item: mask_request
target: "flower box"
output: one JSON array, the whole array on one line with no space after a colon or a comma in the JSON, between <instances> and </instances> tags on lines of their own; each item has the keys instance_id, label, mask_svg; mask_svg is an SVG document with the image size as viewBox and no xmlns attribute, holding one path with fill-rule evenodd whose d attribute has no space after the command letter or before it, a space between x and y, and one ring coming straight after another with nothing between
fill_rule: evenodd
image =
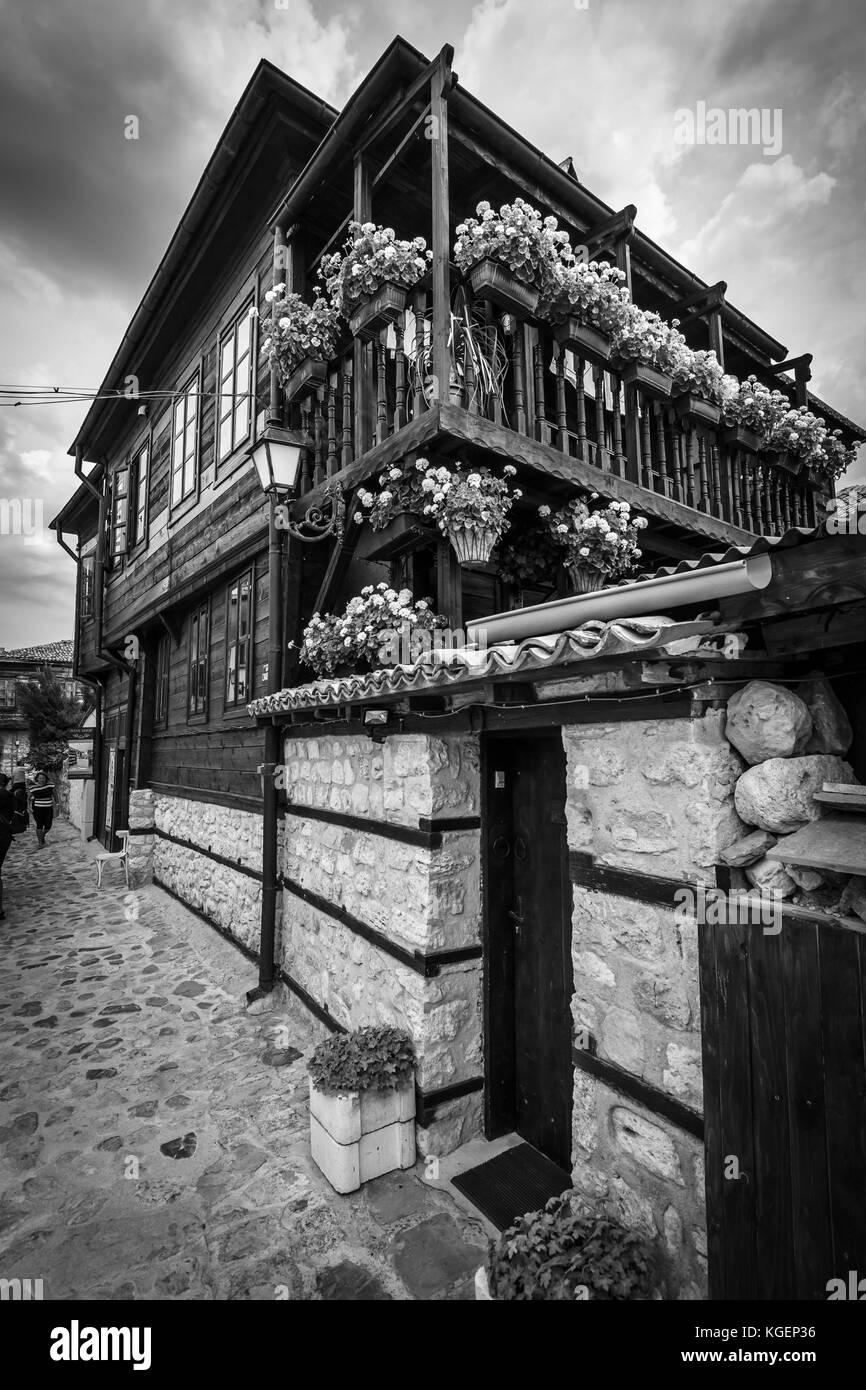
<instances>
[{"instance_id":1,"label":"flower box","mask_svg":"<svg viewBox=\"0 0 866 1390\"><path fill-rule=\"evenodd\" d=\"M595 566L571 562L566 562L565 566L572 592L576 594L580 594L597 591L610 586L612 582L609 574Z\"/></svg>"},{"instance_id":2,"label":"flower box","mask_svg":"<svg viewBox=\"0 0 866 1390\"><path fill-rule=\"evenodd\" d=\"M750 453L757 454L761 446L761 435L741 424L726 425L723 430L723 438L726 443Z\"/></svg>"},{"instance_id":3,"label":"flower box","mask_svg":"<svg viewBox=\"0 0 866 1390\"><path fill-rule=\"evenodd\" d=\"M326 361L307 356L291 374L286 382L285 391L286 400L290 402L306 390L312 390L325 383L327 377L328 365Z\"/></svg>"},{"instance_id":4,"label":"flower box","mask_svg":"<svg viewBox=\"0 0 866 1390\"><path fill-rule=\"evenodd\" d=\"M602 366L606 366L610 358L611 338L600 330L571 315L565 322L554 327L553 334L555 341L561 346L572 350L583 360Z\"/></svg>"},{"instance_id":5,"label":"flower box","mask_svg":"<svg viewBox=\"0 0 866 1390\"><path fill-rule=\"evenodd\" d=\"M721 407L689 391L675 398L673 404L678 417L696 423L702 423L717 427L721 419Z\"/></svg>"},{"instance_id":6,"label":"flower box","mask_svg":"<svg viewBox=\"0 0 866 1390\"><path fill-rule=\"evenodd\" d=\"M633 361L625 364L621 372L621 379L624 386L631 385L639 386L643 394L658 400L669 400L673 384L672 378L661 370L641 362Z\"/></svg>"},{"instance_id":7,"label":"flower box","mask_svg":"<svg viewBox=\"0 0 866 1390\"><path fill-rule=\"evenodd\" d=\"M390 324L399 321L405 312L407 293L406 289L391 282L385 282L375 294L362 301L349 317L350 328L353 335L369 341L377 339L381 331Z\"/></svg>"},{"instance_id":8,"label":"flower box","mask_svg":"<svg viewBox=\"0 0 866 1390\"><path fill-rule=\"evenodd\" d=\"M410 1078L394 1090L353 1091L346 1094L324 1094L310 1081L311 1152L314 1161L337 1192L345 1194L356 1190L364 1183L396 1169L411 1168L415 1162L415 1098L414 1081Z\"/></svg>"},{"instance_id":9,"label":"flower box","mask_svg":"<svg viewBox=\"0 0 866 1390\"><path fill-rule=\"evenodd\" d=\"M531 316L536 312L539 296L537 288L517 278L509 268L488 256L470 269L470 281L474 295L479 298L489 298L505 309L520 317Z\"/></svg>"},{"instance_id":10,"label":"flower box","mask_svg":"<svg viewBox=\"0 0 866 1390\"><path fill-rule=\"evenodd\" d=\"M394 516L387 524L377 532L374 547L363 558L378 561L390 560L411 552L435 542L436 534L434 530L423 522L416 512L404 511Z\"/></svg>"},{"instance_id":11,"label":"flower box","mask_svg":"<svg viewBox=\"0 0 866 1390\"><path fill-rule=\"evenodd\" d=\"M461 566L485 564L489 562L501 533L495 529L487 528L480 530L464 527L448 531L448 538Z\"/></svg>"},{"instance_id":12,"label":"flower box","mask_svg":"<svg viewBox=\"0 0 866 1390\"><path fill-rule=\"evenodd\" d=\"M804 470L804 465L801 459L788 451L762 450L759 455L762 462L774 468L781 469L797 478Z\"/></svg>"}]
</instances>

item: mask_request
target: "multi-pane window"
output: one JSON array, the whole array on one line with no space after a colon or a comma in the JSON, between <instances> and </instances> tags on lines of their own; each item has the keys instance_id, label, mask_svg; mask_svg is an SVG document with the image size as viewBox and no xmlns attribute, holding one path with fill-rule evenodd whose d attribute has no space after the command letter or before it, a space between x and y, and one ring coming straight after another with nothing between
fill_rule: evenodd
<instances>
[{"instance_id":1,"label":"multi-pane window","mask_svg":"<svg viewBox=\"0 0 866 1390\"><path fill-rule=\"evenodd\" d=\"M165 634L159 641L156 654L156 662L154 704L154 723L163 726L167 723L168 715L170 638Z\"/></svg>"},{"instance_id":2,"label":"multi-pane window","mask_svg":"<svg viewBox=\"0 0 866 1390\"><path fill-rule=\"evenodd\" d=\"M194 492L196 484L199 382L198 371L183 388L175 403L173 412L171 466L171 504L177 505Z\"/></svg>"},{"instance_id":3,"label":"multi-pane window","mask_svg":"<svg viewBox=\"0 0 866 1390\"><path fill-rule=\"evenodd\" d=\"M219 365L218 460L223 461L250 436L252 387L251 379L253 340L253 319L248 305L220 340Z\"/></svg>"},{"instance_id":4,"label":"multi-pane window","mask_svg":"<svg viewBox=\"0 0 866 1390\"><path fill-rule=\"evenodd\" d=\"M16 681L9 679L2 679L0 682L0 709L10 710L15 709L17 701Z\"/></svg>"},{"instance_id":5,"label":"multi-pane window","mask_svg":"<svg viewBox=\"0 0 866 1390\"><path fill-rule=\"evenodd\" d=\"M146 539L149 468L149 444L145 443L138 451L133 462L132 477L132 531L131 542L132 546L139 544Z\"/></svg>"},{"instance_id":6,"label":"multi-pane window","mask_svg":"<svg viewBox=\"0 0 866 1390\"><path fill-rule=\"evenodd\" d=\"M205 602L192 613L190 621L189 670L189 714L204 714L207 706L209 634L209 604Z\"/></svg>"},{"instance_id":7,"label":"multi-pane window","mask_svg":"<svg viewBox=\"0 0 866 1390\"><path fill-rule=\"evenodd\" d=\"M239 706L247 703L250 697L252 646L252 572L247 572L230 586L227 597L226 706Z\"/></svg>"},{"instance_id":8,"label":"multi-pane window","mask_svg":"<svg viewBox=\"0 0 866 1390\"><path fill-rule=\"evenodd\" d=\"M112 480L111 523L111 548L110 552L113 557L120 557L126 554L128 547L129 479L129 466L124 466L117 469Z\"/></svg>"},{"instance_id":9,"label":"multi-pane window","mask_svg":"<svg viewBox=\"0 0 866 1390\"><path fill-rule=\"evenodd\" d=\"M81 567L80 612L82 618L93 618L94 610L95 554L90 554L82 558Z\"/></svg>"}]
</instances>

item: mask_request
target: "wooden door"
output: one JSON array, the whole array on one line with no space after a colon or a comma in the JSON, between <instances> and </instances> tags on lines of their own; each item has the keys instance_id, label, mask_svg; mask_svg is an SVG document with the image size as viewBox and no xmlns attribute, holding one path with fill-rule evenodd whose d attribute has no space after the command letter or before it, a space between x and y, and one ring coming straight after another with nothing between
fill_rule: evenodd
<instances>
[{"instance_id":1,"label":"wooden door","mask_svg":"<svg viewBox=\"0 0 866 1390\"><path fill-rule=\"evenodd\" d=\"M567 1170L571 1166L572 1029L571 900L565 821L565 758L559 733L488 740L485 758L486 995L487 1132L490 1137L513 1130Z\"/></svg>"}]
</instances>

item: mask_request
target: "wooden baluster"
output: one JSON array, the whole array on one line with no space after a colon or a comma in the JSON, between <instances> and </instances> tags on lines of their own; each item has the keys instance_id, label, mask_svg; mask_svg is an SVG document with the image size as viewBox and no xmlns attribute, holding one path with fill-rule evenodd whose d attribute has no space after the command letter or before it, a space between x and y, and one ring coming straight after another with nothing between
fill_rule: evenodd
<instances>
[{"instance_id":1,"label":"wooden baluster","mask_svg":"<svg viewBox=\"0 0 866 1390\"><path fill-rule=\"evenodd\" d=\"M733 477L735 462L735 452L732 446L726 443L722 443L718 446L720 459L720 465L723 472L723 514L726 520L735 522L735 517L737 510L737 497L735 488L733 484Z\"/></svg>"},{"instance_id":2,"label":"wooden baluster","mask_svg":"<svg viewBox=\"0 0 866 1390\"><path fill-rule=\"evenodd\" d=\"M565 380L565 347L559 346L556 361L556 403L558 442L560 451L566 454L569 452L568 445L566 407Z\"/></svg>"},{"instance_id":3,"label":"wooden baluster","mask_svg":"<svg viewBox=\"0 0 866 1390\"><path fill-rule=\"evenodd\" d=\"M655 402L653 408L655 427L659 477L661 494L666 497L672 497L671 481L668 475L668 465L664 426L664 411L661 403Z\"/></svg>"},{"instance_id":4,"label":"wooden baluster","mask_svg":"<svg viewBox=\"0 0 866 1390\"><path fill-rule=\"evenodd\" d=\"M741 458L741 481L743 505L743 528L753 532L755 528L752 506L752 491L753 487L752 470L752 457L743 451Z\"/></svg>"},{"instance_id":5,"label":"wooden baluster","mask_svg":"<svg viewBox=\"0 0 866 1390\"><path fill-rule=\"evenodd\" d=\"M338 465L337 456L335 379L329 375L326 389L327 393L327 474L330 479L336 472Z\"/></svg>"},{"instance_id":6,"label":"wooden baluster","mask_svg":"<svg viewBox=\"0 0 866 1390\"><path fill-rule=\"evenodd\" d=\"M525 339L524 323L517 320L513 337L512 354L512 366L514 381L514 406L517 432L525 436L528 430L526 410L525 381L524 365Z\"/></svg>"},{"instance_id":7,"label":"wooden baluster","mask_svg":"<svg viewBox=\"0 0 866 1390\"><path fill-rule=\"evenodd\" d=\"M593 377L595 389L596 411L596 466L602 470L605 465L606 438L605 425L605 376L603 368L596 366L593 369Z\"/></svg>"},{"instance_id":8,"label":"wooden baluster","mask_svg":"<svg viewBox=\"0 0 866 1390\"><path fill-rule=\"evenodd\" d=\"M682 428L686 462L686 503L693 508L697 508L695 468L694 430L690 425L684 422Z\"/></svg>"},{"instance_id":9,"label":"wooden baluster","mask_svg":"<svg viewBox=\"0 0 866 1390\"><path fill-rule=\"evenodd\" d=\"M373 345L375 355L377 400L376 409L376 443L381 445L388 436L386 382L385 347L383 334Z\"/></svg>"},{"instance_id":10,"label":"wooden baluster","mask_svg":"<svg viewBox=\"0 0 866 1390\"><path fill-rule=\"evenodd\" d=\"M618 375L612 374L613 414L613 434L614 472L621 477L625 476L622 430L621 405L622 395L622 388L620 379Z\"/></svg>"},{"instance_id":11,"label":"wooden baluster","mask_svg":"<svg viewBox=\"0 0 866 1390\"><path fill-rule=\"evenodd\" d=\"M684 472L682 435L679 422L673 409L669 408L667 412L667 419L669 436L671 443L671 463L675 500L684 503L684 489L683 484Z\"/></svg>"},{"instance_id":12,"label":"wooden baluster","mask_svg":"<svg viewBox=\"0 0 866 1390\"><path fill-rule=\"evenodd\" d=\"M780 494L780 478L778 470L773 470L772 477L771 502L772 524L773 534L781 534L782 524L781 517Z\"/></svg>"},{"instance_id":13,"label":"wooden baluster","mask_svg":"<svg viewBox=\"0 0 866 1390\"><path fill-rule=\"evenodd\" d=\"M758 534L762 534L761 501L761 470L758 464L754 463L750 470L750 479L751 483L750 494L750 512L752 525L751 529Z\"/></svg>"},{"instance_id":14,"label":"wooden baluster","mask_svg":"<svg viewBox=\"0 0 866 1390\"><path fill-rule=\"evenodd\" d=\"M576 365L577 419L578 458L584 461L588 460L586 425L584 376L585 376L585 363L578 355L575 359Z\"/></svg>"},{"instance_id":15,"label":"wooden baluster","mask_svg":"<svg viewBox=\"0 0 866 1390\"><path fill-rule=\"evenodd\" d=\"M326 474L326 451L325 434L321 395L318 391L314 398L314 460L315 464L314 473L314 481L317 486L325 480Z\"/></svg>"},{"instance_id":16,"label":"wooden baluster","mask_svg":"<svg viewBox=\"0 0 866 1390\"><path fill-rule=\"evenodd\" d=\"M415 294L413 305L415 316L415 346L416 380L414 398L414 414L416 418L428 408L423 391L423 380L425 373L425 320L427 296L425 290L418 290Z\"/></svg>"},{"instance_id":17,"label":"wooden baluster","mask_svg":"<svg viewBox=\"0 0 866 1390\"><path fill-rule=\"evenodd\" d=\"M352 379L348 361L344 361L342 372L342 432L341 467L346 468L353 460L353 450L352 427L353 417L352 394Z\"/></svg>"},{"instance_id":18,"label":"wooden baluster","mask_svg":"<svg viewBox=\"0 0 866 1390\"><path fill-rule=\"evenodd\" d=\"M398 431L406 425L406 388L404 342L404 334L405 322L397 325L397 344L395 358L395 407L393 423L394 432Z\"/></svg>"},{"instance_id":19,"label":"wooden baluster","mask_svg":"<svg viewBox=\"0 0 866 1390\"><path fill-rule=\"evenodd\" d=\"M303 450L301 472L301 480L300 489L302 494L310 491L313 485L313 465L314 449L306 445ZM302 428L306 434L310 434L310 416L308 410L302 408Z\"/></svg>"},{"instance_id":20,"label":"wooden baluster","mask_svg":"<svg viewBox=\"0 0 866 1390\"><path fill-rule=\"evenodd\" d=\"M724 516L720 470L719 446L715 437L708 438L707 445L710 455L710 463L712 487L712 508L715 515L719 517Z\"/></svg>"},{"instance_id":21,"label":"wooden baluster","mask_svg":"<svg viewBox=\"0 0 866 1390\"><path fill-rule=\"evenodd\" d=\"M649 397L641 397L640 447L643 469L643 484L650 491L656 491L652 455L652 445L650 425L650 413L652 409L652 404Z\"/></svg>"},{"instance_id":22,"label":"wooden baluster","mask_svg":"<svg viewBox=\"0 0 866 1390\"><path fill-rule=\"evenodd\" d=\"M740 472L740 462L739 451L735 445L726 443L728 489L730 494L730 520L741 529L743 525L741 505Z\"/></svg>"},{"instance_id":23,"label":"wooden baluster","mask_svg":"<svg viewBox=\"0 0 866 1390\"><path fill-rule=\"evenodd\" d=\"M790 528L790 497L787 477L781 480L780 493L781 522L783 533Z\"/></svg>"},{"instance_id":24,"label":"wooden baluster","mask_svg":"<svg viewBox=\"0 0 866 1390\"><path fill-rule=\"evenodd\" d=\"M541 344L537 343L534 349L535 409L535 436L538 441L545 442L546 425L544 391L544 367L543 350Z\"/></svg>"},{"instance_id":25,"label":"wooden baluster","mask_svg":"<svg viewBox=\"0 0 866 1390\"><path fill-rule=\"evenodd\" d=\"M817 520L816 503L816 494L807 488L806 493L807 525L813 528L818 524Z\"/></svg>"},{"instance_id":26,"label":"wooden baluster","mask_svg":"<svg viewBox=\"0 0 866 1390\"><path fill-rule=\"evenodd\" d=\"M460 404L472 414L477 416L480 412L480 404L478 398L477 383L472 355L466 348L464 343L463 360L463 398Z\"/></svg>"},{"instance_id":27,"label":"wooden baluster","mask_svg":"<svg viewBox=\"0 0 866 1390\"><path fill-rule=\"evenodd\" d=\"M698 465L700 492L699 508L708 515L711 511L710 498L710 466L708 452L708 439L703 433L697 433Z\"/></svg>"}]
</instances>

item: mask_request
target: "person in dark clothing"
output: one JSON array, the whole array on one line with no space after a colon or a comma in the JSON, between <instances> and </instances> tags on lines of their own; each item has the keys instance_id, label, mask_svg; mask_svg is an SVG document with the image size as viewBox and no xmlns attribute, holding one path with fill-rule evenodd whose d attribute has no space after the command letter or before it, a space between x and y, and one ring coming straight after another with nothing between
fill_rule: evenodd
<instances>
[{"instance_id":1,"label":"person in dark clothing","mask_svg":"<svg viewBox=\"0 0 866 1390\"><path fill-rule=\"evenodd\" d=\"M13 838L13 816L16 810L16 804L12 793L9 789L9 777L4 773L0 773L0 921L6 917L3 908L3 895L2 866Z\"/></svg>"},{"instance_id":2,"label":"person in dark clothing","mask_svg":"<svg viewBox=\"0 0 866 1390\"><path fill-rule=\"evenodd\" d=\"M38 847L44 847L46 842L46 833L52 828L55 803L55 792L53 784L49 781L45 773L41 772L36 775L34 786L30 793L30 805L33 815L37 833Z\"/></svg>"}]
</instances>

